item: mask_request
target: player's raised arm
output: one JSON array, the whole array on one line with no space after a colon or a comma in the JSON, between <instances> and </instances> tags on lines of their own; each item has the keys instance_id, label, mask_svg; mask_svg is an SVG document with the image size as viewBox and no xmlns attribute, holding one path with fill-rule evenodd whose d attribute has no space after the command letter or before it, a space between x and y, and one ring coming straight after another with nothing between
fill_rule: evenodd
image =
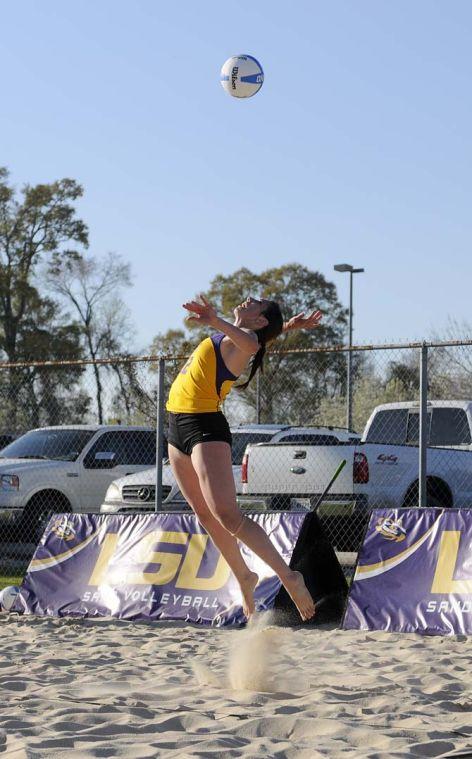
<instances>
[{"instance_id":1,"label":"player's raised arm","mask_svg":"<svg viewBox=\"0 0 472 759\"><path fill-rule=\"evenodd\" d=\"M315 310L305 316L305 312L301 312L290 319L286 322L284 322L283 328L283 332L300 329L312 329L319 326L323 315L321 310Z\"/></svg>"},{"instance_id":2,"label":"player's raised arm","mask_svg":"<svg viewBox=\"0 0 472 759\"><path fill-rule=\"evenodd\" d=\"M253 355L259 350L259 343L255 332L246 328L243 328L230 323L218 316L216 310L203 295L200 295L201 302L194 300L184 303L183 307L193 315L187 317L187 321L191 321L202 324L206 324L223 333L231 340L238 349L249 356Z\"/></svg>"}]
</instances>

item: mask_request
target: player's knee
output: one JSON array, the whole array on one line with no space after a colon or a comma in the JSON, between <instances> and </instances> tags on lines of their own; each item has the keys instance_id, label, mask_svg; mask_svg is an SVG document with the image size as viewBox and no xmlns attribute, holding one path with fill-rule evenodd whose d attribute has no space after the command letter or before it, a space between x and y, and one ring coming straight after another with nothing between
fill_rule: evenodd
<instances>
[{"instance_id":1,"label":"player's knee","mask_svg":"<svg viewBox=\"0 0 472 759\"><path fill-rule=\"evenodd\" d=\"M226 530L232 534L236 534L239 529L243 520L243 516L239 510L230 511L222 510L217 512L216 516L219 521Z\"/></svg>"},{"instance_id":2,"label":"player's knee","mask_svg":"<svg viewBox=\"0 0 472 759\"><path fill-rule=\"evenodd\" d=\"M203 523L206 513L204 509L200 507L193 504L192 504L191 508L198 520L203 524Z\"/></svg>"},{"instance_id":3,"label":"player's knee","mask_svg":"<svg viewBox=\"0 0 472 759\"><path fill-rule=\"evenodd\" d=\"M191 507L197 517L202 524L205 519L210 513L207 504L199 499L192 499Z\"/></svg>"}]
</instances>

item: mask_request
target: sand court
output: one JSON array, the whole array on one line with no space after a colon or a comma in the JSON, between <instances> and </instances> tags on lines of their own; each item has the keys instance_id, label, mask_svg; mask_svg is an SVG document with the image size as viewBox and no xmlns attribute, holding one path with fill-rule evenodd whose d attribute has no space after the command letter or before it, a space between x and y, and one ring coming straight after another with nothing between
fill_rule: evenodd
<instances>
[{"instance_id":1,"label":"sand court","mask_svg":"<svg viewBox=\"0 0 472 759\"><path fill-rule=\"evenodd\" d=\"M35 757L220 757L348 757L443 757L472 755L471 639L461 636L446 638L396 634L305 628L278 629L268 626L270 616L243 630L208 628L175 623L139 624L114 620L84 620L22 617L0 614L0 632L3 644L0 659L0 752L15 759Z\"/></svg>"}]
</instances>

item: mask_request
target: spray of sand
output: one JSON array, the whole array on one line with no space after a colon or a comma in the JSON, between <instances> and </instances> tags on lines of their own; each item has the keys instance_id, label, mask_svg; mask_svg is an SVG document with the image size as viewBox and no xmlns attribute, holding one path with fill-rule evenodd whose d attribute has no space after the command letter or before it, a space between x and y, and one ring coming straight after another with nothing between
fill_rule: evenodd
<instances>
[{"instance_id":1,"label":"spray of sand","mask_svg":"<svg viewBox=\"0 0 472 759\"><path fill-rule=\"evenodd\" d=\"M238 691L279 692L296 692L300 686L288 657L287 645L293 632L289 629L273 626L273 616L269 611L261 614L254 614L245 629L231 636L231 641L226 660L226 668L222 674L218 675L207 665L198 660L193 663L193 671L200 684Z\"/></svg>"}]
</instances>

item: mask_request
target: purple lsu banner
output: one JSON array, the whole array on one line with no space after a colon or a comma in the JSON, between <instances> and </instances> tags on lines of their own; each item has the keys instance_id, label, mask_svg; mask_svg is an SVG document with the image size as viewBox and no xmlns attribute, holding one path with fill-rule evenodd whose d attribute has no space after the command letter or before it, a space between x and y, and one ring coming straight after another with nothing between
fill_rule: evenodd
<instances>
[{"instance_id":1,"label":"purple lsu banner","mask_svg":"<svg viewBox=\"0 0 472 759\"><path fill-rule=\"evenodd\" d=\"M122 515L53 515L30 563L15 608L27 614L62 616L112 617L133 620L182 620L219 626L244 623L239 586L226 561L216 548L193 514L180 513ZM250 517L261 525L286 561L290 561L305 515L305 513L256 513ZM250 569L258 574L259 582L255 591L256 608L263 610L272 608L281 583L270 568L240 543L243 556Z\"/></svg>"},{"instance_id":2,"label":"purple lsu banner","mask_svg":"<svg viewBox=\"0 0 472 759\"><path fill-rule=\"evenodd\" d=\"M421 508L391 510L377 509L372 511L351 587L343 622L343 629L379 630L439 635L472 634L472 510Z\"/></svg>"}]
</instances>

